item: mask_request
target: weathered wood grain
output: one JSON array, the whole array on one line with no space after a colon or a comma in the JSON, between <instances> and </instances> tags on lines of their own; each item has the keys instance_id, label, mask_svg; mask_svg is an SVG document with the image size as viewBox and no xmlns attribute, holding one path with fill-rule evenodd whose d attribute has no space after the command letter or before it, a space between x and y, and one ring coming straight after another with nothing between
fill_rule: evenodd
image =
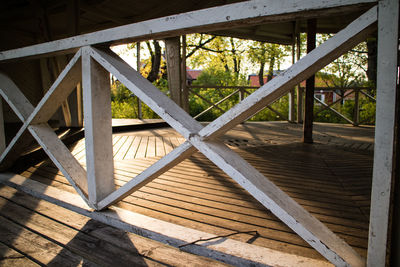
<instances>
[{"instance_id":1,"label":"weathered wood grain","mask_svg":"<svg viewBox=\"0 0 400 267\"><path fill-rule=\"evenodd\" d=\"M398 82L398 58L399 52L398 41L399 35L399 1L384 0L379 2L378 17L379 15L378 28L377 90L376 117L376 125L374 155L374 163L372 184L370 224L370 233L368 255L368 267L386 265L387 249L387 239L388 235L392 188L395 179L394 166L395 153L394 148L397 141L395 136L396 128L398 124L396 117L396 101L399 87Z\"/></svg>"},{"instance_id":2,"label":"weathered wood grain","mask_svg":"<svg viewBox=\"0 0 400 267\"><path fill-rule=\"evenodd\" d=\"M109 73L91 57L91 49L86 47L82 49L82 83L83 89L85 134L86 160L88 191L88 197L90 204L94 206L102 199L115 190L113 174L113 153L111 117L110 80Z\"/></svg>"}]
</instances>

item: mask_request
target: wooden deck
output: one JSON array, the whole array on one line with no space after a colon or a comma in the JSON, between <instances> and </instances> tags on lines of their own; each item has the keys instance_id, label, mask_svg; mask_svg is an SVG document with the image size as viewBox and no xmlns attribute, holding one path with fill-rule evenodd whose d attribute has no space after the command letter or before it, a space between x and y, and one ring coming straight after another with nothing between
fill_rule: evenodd
<instances>
[{"instance_id":1,"label":"wooden deck","mask_svg":"<svg viewBox=\"0 0 400 267\"><path fill-rule=\"evenodd\" d=\"M246 123L238 126L221 138L227 144L311 213L351 245L357 251L365 257L367 248L372 165L373 127L354 127L343 125L315 124L314 145L300 144L301 125L277 122L275 123ZM252 234L237 234L229 238L280 251L316 259L323 259L320 255L230 178L199 153L197 153L117 204L121 208L183 226L218 235L223 235L239 232L257 231L258 235ZM58 219L57 214L64 213L60 208L46 202L34 200L25 194L16 194L14 190L4 186L0 191L2 199L1 218L8 223L1 223L2 227L14 227L18 233L29 232L27 239L37 234L43 240L44 228L32 228L30 218L39 218L38 221L47 220L54 224L54 229L60 227L70 229L70 240L75 240L74 236L79 236L94 232L103 234L103 226L80 215L80 219L70 219L68 214ZM169 127L144 131L113 134L116 185L121 186L185 140ZM76 193L60 172L49 162L45 161L30 167L20 173L22 176L71 193ZM84 164L85 159L84 138L70 146L75 157ZM53 249L56 255L64 245L80 243L64 239L63 243L54 238L57 249ZM0 243L14 249L14 253L21 253L25 249L15 247L12 237L10 243ZM107 236L94 236L105 242L113 242L115 235ZM13 212L21 215L21 221L15 221ZM145 258L140 262L156 261L160 259ZM24 218L24 209L33 214ZM126 246L136 247L129 241Z\"/></svg>"},{"instance_id":2,"label":"wooden deck","mask_svg":"<svg viewBox=\"0 0 400 267\"><path fill-rule=\"evenodd\" d=\"M0 266L187 266L191 265L204 266L225 266L225 264L206 258L193 255L149 239L120 230L43 200L39 200L27 194L19 192L12 188L5 186L0 186Z\"/></svg>"}]
</instances>

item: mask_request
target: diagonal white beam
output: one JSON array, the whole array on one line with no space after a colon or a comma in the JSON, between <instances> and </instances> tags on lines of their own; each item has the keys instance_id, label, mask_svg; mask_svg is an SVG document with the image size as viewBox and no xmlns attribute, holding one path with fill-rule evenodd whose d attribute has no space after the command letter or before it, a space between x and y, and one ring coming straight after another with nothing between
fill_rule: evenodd
<instances>
[{"instance_id":1,"label":"diagonal white beam","mask_svg":"<svg viewBox=\"0 0 400 267\"><path fill-rule=\"evenodd\" d=\"M27 128L32 135L42 147L43 149L48 155L52 161L59 169L84 200L88 204L88 188L86 176L86 172L77 160L73 156L69 150L62 142L54 132L52 128L46 123L43 123L35 125L31 125Z\"/></svg>"},{"instance_id":2,"label":"diagonal white beam","mask_svg":"<svg viewBox=\"0 0 400 267\"><path fill-rule=\"evenodd\" d=\"M96 32L27 47L0 52L0 61L45 54L53 54L65 50L64 52L69 52L84 46L106 43L123 43L153 39L158 39L177 36L190 33L209 31L213 31L240 26L260 24L264 22L270 22L286 20L294 20L298 18L304 19L308 17L326 16L354 10L359 5L371 4L376 2L376 0L332 0L328 1L312 0L281 0L279 1L273 0L249 1L184 13L113 28Z\"/></svg>"},{"instance_id":3,"label":"diagonal white beam","mask_svg":"<svg viewBox=\"0 0 400 267\"><path fill-rule=\"evenodd\" d=\"M35 108L31 104L9 77L0 73L0 93L24 124L22 126L0 157L2 168L7 168L23 151L33 140L30 134L26 134L27 127L33 123L38 123L47 122L55 112L61 104L73 90L79 81L81 76L80 72L81 68L80 57L80 51L73 57Z\"/></svg>"},{"instance_id":4,"label":"diagonal white beam","mask_svg":"<svg viewBox=\"0 0 400 267\"><path fill-rule=\"evenodd\" d=\"M23 94L15 83L5 74L0 72L0 94L3 98L6 101L17 116L23 123L29 116L33 112L34 108L27 98Z\"/></svg>"},{"instance_id":5,"label":"diagonal white beam","mask_svg":"<svg viewBox=\"0 0 400 267\"><path fill-rule=\"evenodd\" d=\"M241 116L243 119L249 117L259 109L252 106L259 105L258 101L262 102L262 107L271 103L281 96L287 93L292 87L292 83L297 84L299 80L308 75L312 75L309 70L315 70L324 66L328 60L332 60L333 55L337 57L362 40L364 36L370 30L369 28L376 20L376 8L373 8L331 39L327 40L324 45L319 47L299 61L289 70L273 80L242 101L243 104L239 104L227 112L218 119L202 129L199 133L205 135L211 136L217 134L221 134L241 121L234 116ZM191 117L187 117L183 111L172 101L168 99L146 80L138 75L134 70L115 55L111 56L97 49L93 55L106 69L112 73L133 92L138 95L140 99L147 98L145 102L168 122L171 126L177 130L187 138L191 136L203 127L195 123ZM148 177L150 181L159 170L167 171L167 162L174 161L176 165L179 161L171 153L169 160L156 162L152 168L153 171L148 171L140 175L140 182L131 182L126 184L123 188L118 190L101 202L100 209L110 205L121 199L141 186ZM317 59L323 59L323 64L319 63ZM153 100L160 99L161 105ZM344 43L351 41L349 45L344 45ZM181 156L180 160L184 160L186 158ZM171 119L170 115L177 115ZM353 38L354 34L358 38ZM183 114L183 118L178 115ZM305 65L298 66L300 63ZM137 82L140 78L140 84ZM108 62L110 59L113 63Z\"/></svg>"},{"instance_id":6,"label":"diagonal white beam","mask_svg":"<svg viewBox=\"0 0 400 267\"><path fill-rule=\"evenodd\" d=\"M197 150L187 141L186 141L151 166L131 180L114 192L98 203L97 208L100 210L105 208L121 200L135 191L142 187L156 178L161 174L165 172L193 154Z\"/></svg>"},{"instance_id":7,"label":"diagonal white beam","mask_svg":"<svg viewBox=\"0 0 400 267\"><path fill-rule=\"evenodd\" d=\"M103 66L107 66L107 61L114 61L107 69L114 74L118 73L117 78L124 78L123 83L140 97L151 97L145 101L164 112L162 117L177 125L183 134L192 144L229 175L236 180L257 199L324 256L333 263L339 266L345 266L349 264L353 266L364 266L364 261L352 248L311 215L266 178L245 161L223 145L213 142L203 142L201 137L195 134L195 129L187 130L186 125L193 126L193 119L188 118L184 125L178 122L183 118L165 116L165 114L174 114L173 110L180 112L172 101L163 102L165 96L143 90L143 86L150 82L146 81L139 84L130 67L122 64L121 60L100 51L95 52L102 57L93 55ZM312 59L300 62L306 65L300 66L296 77L291 82L291 76L294 72L288 71L289 78L284 76L283 81L274 87L268 92L274 96L266 100L273 101L287 91L280 89L288 86L287 90L291 89L292 85L287 86L286 83L298 83L297 79L301 79L307 75L311 75L310 70L315 72L317 68L321 68L330 60L339 56L364 38L366 34L370 31L369 27L376 21L376 8L372 10L358 20L343 32L339 33L335 39L328 40L327 48L320 49L320 53L305 57ZM144 172L137 177L127 184L119 191L114 192L102 203L101 207L105 207L111 203L121 199L158 175L158 171L165 171L169 166L168 162L178 162L185 158L176 153L163 163L159 162L151 169ZM246 106L242 112L246 117L254 111L251 107ZM257 105L261 98L256 98L252 104ZM152 103L160 95L160 103ZM323 64L319 63L318 58L322 58ZM148 86L149 90L156 89ZM187 151L189 155L193 151ZM233 116L238 115L233 112Z\"/></svg>"},{"instance_id":8,"label":"diagonal white beam","mask_svg":"<svg viewBox=\"0 0 400 267\"><path fill-rule=\"evenodd\" d=\"M171 126L181 134L184 138L188 139L191 135L196 133L204 127L200 123L196 121L188 114L168 97L130 66L117 55L110 50L106 52L92 47L91 49L91 56L130 90L142 101L147 105Z\"/></svg>"},{"instance_id":9,"label":"diagonal white beam","mask_svg":"<svg viewBox=\"0 0 400 267\"><path fill-rule=\"evenodd\" d=\"M279 75L229 110L204 128L198 134L204 138L210 138L219 136L238 124L256 113L260 110L291 90L297 84L306 79L350 49L362 41L376 28L377 14L377 7L374 7L351 23L345 28L301 59L295 64L283 73Z\"/></svg>"},{"instance_id":10,"label":"diagonal white beam","mask_svg":"<svg viewBox=\"0 0 400 267\"><path fill-rule=\"evenodd\" d=\"M78 53L58 78L35 109L27 98L23 95L19 88L5 75L0 76L1 85L0 92L12 108L24 122L23 126L19 131L5 151L0 159L4 162L7 157L14 158L16 154L9 153L13 148L20 152L27 140L31 140L33 136L56 165L62 172L85 201L87 201L86 195L88 189L86 179L86 172L76 159L72 155L51 128L46 123L31 125L32 121L43 122L49 119L55 111L57 107L52 106L63 101L62 97L67 97L80 79L79 71L81 65L75 63L79 62L80 53ZM28 129L32 136L27 133L26 129Z\"/></svg>"},{"instance_id":11,"label":"diagonal white beam","mask_svg":"<svg viewBox=\"0 0 400 267\"><path fill-rule=\"evenodd\" d=\"M171 111L180 111L172 101L163 102L164 98L161 96L161 104L150 101L159 95L154 92L149 93L141 89L141 85L145 85L149 82L138 83L137 77L127 76L136 74L130 68L114 55L109 55L101 51L96 51L97 55L93 55L104 67L114 74L116 72L124 79L123 83L140 97L151 97L147 101L163 112L163 117L167 118L171 123L178 125L182 134L199 150L237 181L278 217L288 225L330 261L339 266L364 266L364 261L353 249L312 216L266 178L240 157L231 151L227 147L216 142L203 142L204 137L214 137L240 122L235 116L246 118L259 109L252 107L249 103L260 107L286 93L292 86L324 66L361 41L372 30L372 26L376 20L376 8L373 8L327 42L320 48L318 53L310 54L295 65L304 64L287 71L273 86L265 88L259 94L255 93L255 97L244 106L233 112L215 128L205 127L200 133L210 131L208 136L198 136L193 128L195 124L192 119L183 124L179 122L182 118L178 116L170 116ZM114 195L112 201L125 195L136 187L140 187L147 178L154 177L148 174L143 176L136 182L132 182L119 192ZM179 162L180 158L176 155L170 159ZM187 129L185 125L189 125L192 129ZM168 167L168 163L159 165ZM114 61L110 65L108 61Z\"/></svg>"},{"instance_id":12,"label":"diagonal white beam","mask_svg":"<svg viewBox=\"0 0 400 267\"><path fill-rule=\"evenodd\" d=\"M337 266L364 266L365 262L350 246L336 235L322 223L310 214L301 206L281 190L266 177L259 172L242 158L221 142L211 141L202 141L200 137L193 137L190 141L196 148L249 192L255 198L308 243L331 262Z\"/></svg>"}]
</instances>

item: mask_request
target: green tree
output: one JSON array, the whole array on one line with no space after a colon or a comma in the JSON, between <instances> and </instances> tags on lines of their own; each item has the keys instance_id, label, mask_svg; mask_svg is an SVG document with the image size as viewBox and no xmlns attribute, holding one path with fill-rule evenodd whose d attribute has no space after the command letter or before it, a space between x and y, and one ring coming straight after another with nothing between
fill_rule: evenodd
<instances>
[{"instance_id":1,"label":"green tree","mask_svg":"<svg viewBox=\"0 0 400 267\"><path fill-rule=\"evenodd\" d=\"M200 67L206 69L212 67L216 69L222 69L228 72L233 73L238 76L242 73L242 69L245 45L245 41L236 38L228 37L215 36L203 34L193 34L187 36L187 56L192 67L196 68Z\"/></svg>"},{"instance_id":2,"label":"green tree","mask_svg":"<svg viewBox=\"0 0 400 267\"><path fill-rule=\"evenodd\" d=\"M267 81L271 80L273 77L273 73L275 66L279 70L282 61L288 54L290 47L276 44L262 42L256 41L248 41L248 56L251 62L259 65L259 69L258 74L259 82L261 86L264 84L264 73L265 65L268 64Z\"/></svg>"}]
</instances>

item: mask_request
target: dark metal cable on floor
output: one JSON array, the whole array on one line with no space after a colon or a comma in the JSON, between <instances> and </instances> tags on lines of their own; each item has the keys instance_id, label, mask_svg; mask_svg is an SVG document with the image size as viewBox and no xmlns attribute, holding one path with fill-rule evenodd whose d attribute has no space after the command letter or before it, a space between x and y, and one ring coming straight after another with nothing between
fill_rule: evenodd
<instances>
[{"instance_id":1,"label":"dark metal cable on floor","mask_svg":"<svg viewBox=\"0 0 400 267\"><path fill-rule=\"evenodd\" d=\"M226 238L234 235L241 234L255 234L255 238L256 237L260 236L258 232L256 231L239 231L237 232L225 235L221 235L209 238L202 239L202 238L189 243L188 243L178 246L178 248L181 248L189 245L193 245L199 242L206 241L208 241L220 238Z\"/></svg>"}]
</instances>

